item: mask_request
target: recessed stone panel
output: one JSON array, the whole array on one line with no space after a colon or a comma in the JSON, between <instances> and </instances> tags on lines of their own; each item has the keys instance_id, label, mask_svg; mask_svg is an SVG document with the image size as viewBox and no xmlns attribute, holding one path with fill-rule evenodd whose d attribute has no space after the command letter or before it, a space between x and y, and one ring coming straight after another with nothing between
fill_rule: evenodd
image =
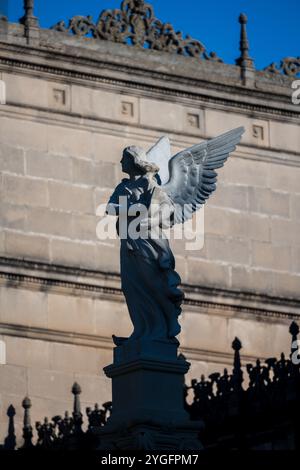
<instances>
[{"instance_id":1,"label":"recessed stone panel","mask_svg":"<svg viewBox=\"0 0 300 470\"><path fill-rule=\"evenodd\" d=\"M49 107L52 108L63 111L71 111L71 86L57 83L49 83L48 87L48 91Z\"/></svg>"},{"instance_id":2,"label":"recessed stone panel","mask_svg":"<svg viewBox=\"0 0 300 470\"><path fill-rule=\"evenodd\" d=\"M196 109L190 108L184 108L184 112L183 129L186 133L191 134L199 135L199 134L204 132L205 125L204 120L204 114L203 110Z\"/></svg>"}]
</instances>

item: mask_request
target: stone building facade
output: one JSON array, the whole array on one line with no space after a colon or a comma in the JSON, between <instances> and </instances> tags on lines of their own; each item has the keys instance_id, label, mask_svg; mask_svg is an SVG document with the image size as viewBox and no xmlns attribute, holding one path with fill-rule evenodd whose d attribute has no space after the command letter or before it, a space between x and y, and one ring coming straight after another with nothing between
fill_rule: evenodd
<instances>
[{"instance_id":1,"label":"stone building facade","mask_svg":"<svg viewBox=\"0 0 300 470\"><path fill-rule=\"evenodd\" d=\"M221 370L232 363L231 342L236 335L243 343L242 357L245 364L259 357L264 359L290 347L289 323L300 316L299 290L300 286L300 106L292 103L292 83L298 71L286 64L285 75L273 65L268 71L257 71L248 55L244 19L242 23L241 56L236 65L223 64L214 54L209 55L198 46L191 56L119 43L113 33L106 40L63 31L40 29L29 9L22 24L11 24L2 18L0 24L0 79L7 99L0 106L0 336L7 358L0 367L0 440L7 434L7 408L13 402L17 412L15 423L18 430L22 425L21 401L28 393L33 401L32 419L58 414L70 407L70 388L75 380L81 384L83 407L110 399L110 384L101 369L112 361L112 334L128 335L132 329L120 288L118 240L101 241L96 237L97 207L106 200L121 177L119 161L123 147L133 144L149 149L162 134L170 137L173 153L238 126L244 126L246 130L241 143L224 168L219 171L218 188L205 207L205 244L201 251L185 251L182 241L173 242L173 246L186 297L181 318L181 351L191 363L190 378Z\"/></svg>"}]
</instances>

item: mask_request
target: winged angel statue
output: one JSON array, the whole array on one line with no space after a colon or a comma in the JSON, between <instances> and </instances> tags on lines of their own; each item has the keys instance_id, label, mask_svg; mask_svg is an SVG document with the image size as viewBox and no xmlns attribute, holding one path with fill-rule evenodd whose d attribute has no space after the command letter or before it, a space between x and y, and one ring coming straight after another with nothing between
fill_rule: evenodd
<instances>
[{"instance_id":1,"label":"winged angel statue","mask_svg":"<svg viewBox=\"0 0 300 470\"><path fill-rule=\"evenodd\" d=\"M147 153L141 148L134 146L125 148L121 161L122 171L129 175L116 188L107 204L107 214L118 216L117 231L121 241L121 282L134 330L129 338L113 337L116 345L136 339L142 339L177 341L175 337L180 333L179 317L184 294L178 287L181 280L175 269L175 260L164 232L164 228L185 222L204 204L216 187L217 176L216 169L222 167L241 139L244 129L240 127L217 137L193 146L171 157L170 143L168 137L162 137Z\"/></svg>"}]
</instances>

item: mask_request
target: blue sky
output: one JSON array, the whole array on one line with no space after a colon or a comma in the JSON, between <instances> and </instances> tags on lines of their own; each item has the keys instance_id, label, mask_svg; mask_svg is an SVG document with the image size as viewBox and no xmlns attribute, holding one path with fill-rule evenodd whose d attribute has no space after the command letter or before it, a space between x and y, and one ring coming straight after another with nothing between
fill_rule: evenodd
<instances>
[{"instance_id":1,"label":"blue sky","mask_svg":"<svg viewBox=\"0 0 300 470\"><path fill-rule=\"evenodd\" d=\"M248 32L250 43L250 52L258 69L287 56L300 56L300 29L299 24L300 4L299 0L166 0L151 0L157 18L165 22L171 22L176 30L180 30L203 42L209 51L216 51L223 60L228 63L233 63L239 53L239 26L237 19L239 13L244 12L248 15ZM96 20L103 9L119 7L121 0L35 0L35 13L39 18L42 27L49 27L61 19L68 19L76 14L86 15L91 14ZM0 0L0 7L8 9L8 14L10 21L17 21L22 14L23 0Z\"/></svg>"}]
</instances>

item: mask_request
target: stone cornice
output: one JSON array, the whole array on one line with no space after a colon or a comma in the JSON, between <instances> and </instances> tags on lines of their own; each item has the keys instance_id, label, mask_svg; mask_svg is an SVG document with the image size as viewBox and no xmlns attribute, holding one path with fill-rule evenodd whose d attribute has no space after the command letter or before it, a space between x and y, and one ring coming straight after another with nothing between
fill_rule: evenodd
<instances>
[{"instance_id":1,"label":"stone cornice","mask_svg":"<svg viewBox=\"0 0 300 470\"><path fill-rule=\"evenodd\" d=\"M105 273L80 269L68 266L58 266L29 261L1 257L0 262L0 285L11 287L52 292L59 292L68 295L75 295L92 297L120 302L124 302L123 296L120 286L120 278L118 273ZM204 286L182 285L185 294L184 309L192 310L230 317L235 316L248 316L286 321L300 318L300 300L280 297L272 297L267 295L245 292L225 290Z\"/></svg>"},{"instance_id":2,"label":"stone cornice","mask_svg":"<svg viewBox=\"0 0 300 470\"><path fill-rule=\"evenodd\" d=\"M192 59L181 57L177 58L175 63L162 53L163 66L147 51L135 51L135 56L142 54L140 58L129 54L126 46L122 45L117 46L124 49L124 58L119 50L117 55L115 45L105 42L97 52L92 48L88 48L70 38L67 43L50 49L46 46L34 49L24 45L0 43L0 63L4 69L14 67L15 70L25 71L36 74L41 74L81 81L99 83L158 95L162 97L181 99L202 100L206 103L225 105L235 110L262 113L291 118L298 118L300 113L300 107L291 104L290 92L291 80L285 76L283 81L273 77L269 79L257 72L255 86L251 88L242 86L239 80L237 67L223 64L202 63ZM218 67L218 71L213 67Z\"/></svg>"},{"instance_id":3,"label":"stone cornice","mask_svg":"<svg viewBox=\"0 0 300 470\"><path fill-rule=\"evenodd\" d=\"M18 337L35 340L75 345L108 350L112 352L114 345L112 339L107 337L89 334L84 334L76 332L70 332L54 330L45 328L3 323L0 322L0 335ZM185 347L180 347L180 352L186 356L190 360L205 362L212 362L216 364L225 364L232 367L233 361L233 352L207 350ZM256 362L257 356L243 354L241 356L243 363ZM261 360L267 359L264 357L260 357Z\"/></svg>"}]
</instances>

